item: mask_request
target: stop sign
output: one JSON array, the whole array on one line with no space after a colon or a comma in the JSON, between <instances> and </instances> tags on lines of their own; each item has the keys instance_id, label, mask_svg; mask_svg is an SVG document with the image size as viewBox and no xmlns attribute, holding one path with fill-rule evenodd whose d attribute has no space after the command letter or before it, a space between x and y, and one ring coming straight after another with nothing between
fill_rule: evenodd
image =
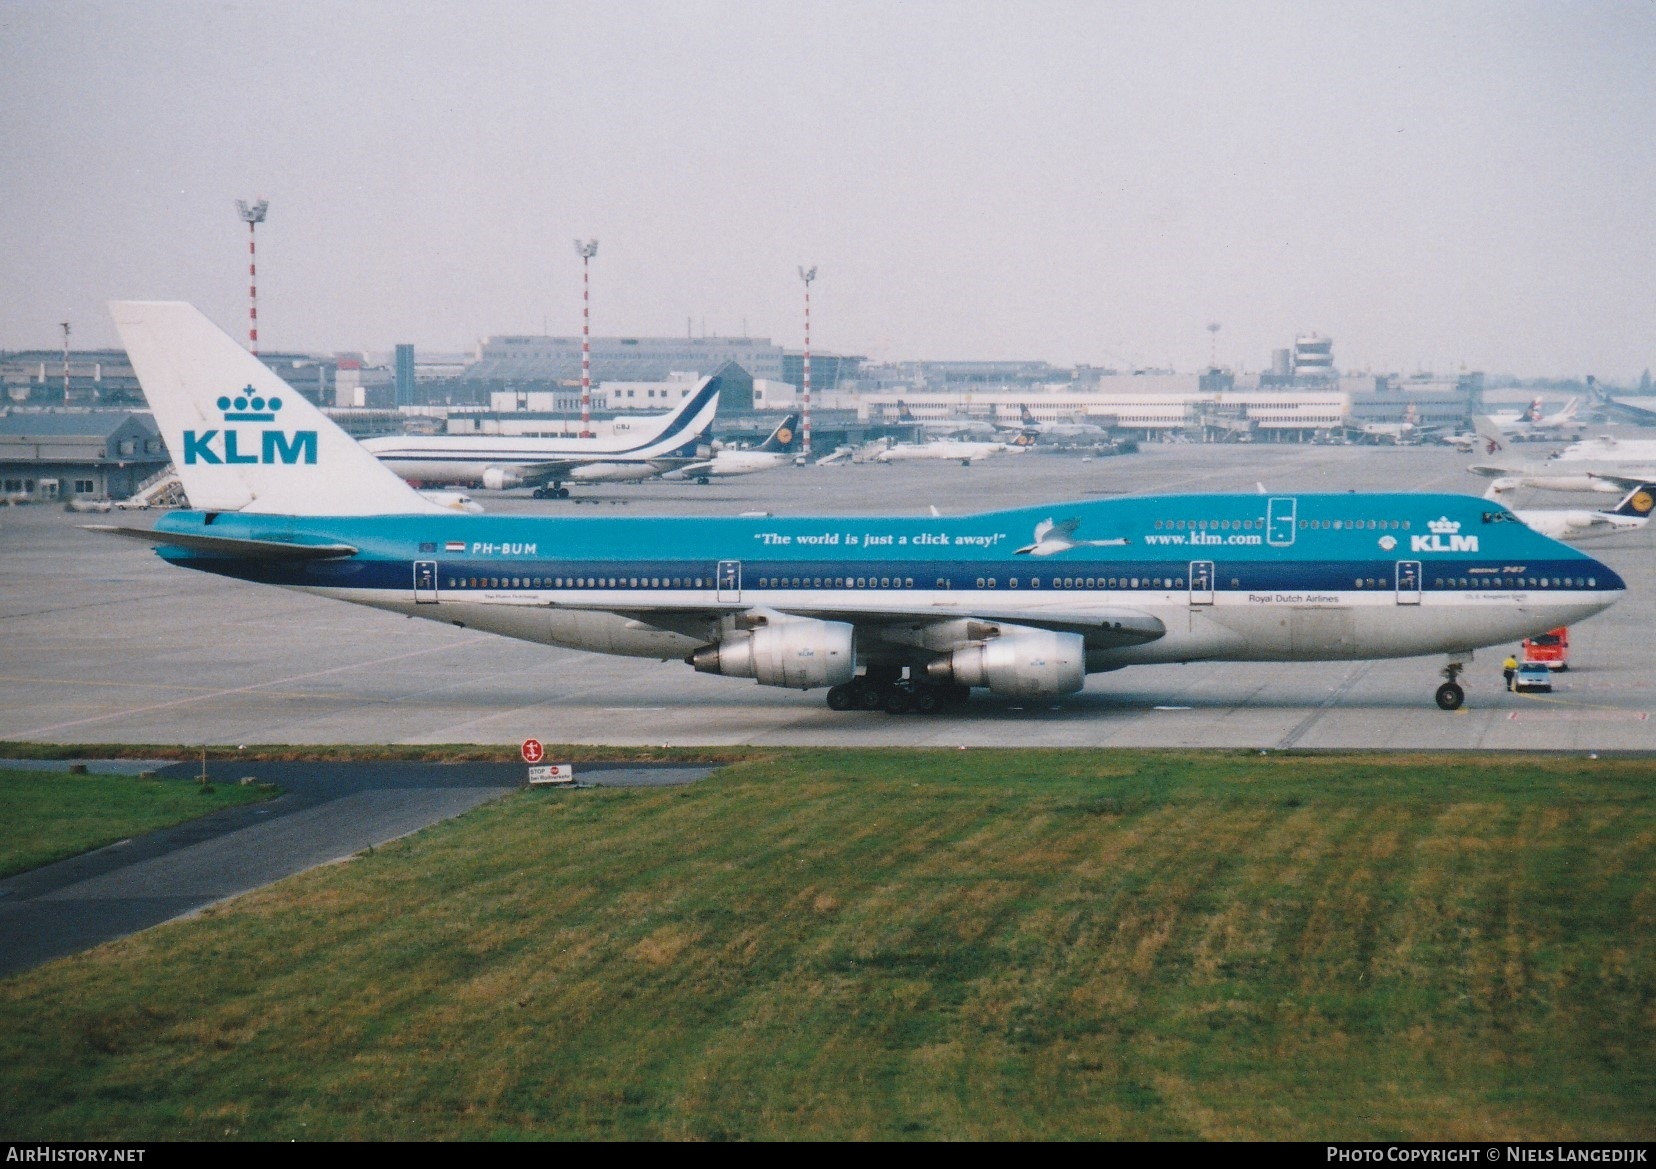
<instances>
[{"instance_id":1,"label":"stop sign","mask_svg":"<svg viewBox=\"0 0 1656 1169\"><path fill-rule=\"evenodd\" d=\"M544 756L544 749L540 741L532 737L523 741L521 748L521 754L524 761L529 764L537 764Z\"/></svg>"}]
</instances>

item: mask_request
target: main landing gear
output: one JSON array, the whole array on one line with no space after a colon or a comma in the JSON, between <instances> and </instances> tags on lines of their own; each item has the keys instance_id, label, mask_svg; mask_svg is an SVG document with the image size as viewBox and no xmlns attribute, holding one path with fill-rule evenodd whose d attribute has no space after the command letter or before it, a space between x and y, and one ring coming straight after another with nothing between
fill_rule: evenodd
<instances>
[{"instance_id":1,"label":"main landing gear","mask_svg":"<svg viewBox=\"0 0 1656 1169\"><path fill-rule=\"evenodd\" d=\"M942 686L904 679L897 673L871 672L848 683L829 688L826 698L827 704L834 711L884 711L889 714L898 715L912 712L930 715L964 704L971 690L964 686Z\"/></svg>"},{"instance_id":2,"label":"main landing gear","mask_svg":"<svg viewBox=\"0 0 1656 1169\"><path fill-rule=\"evenodd\" d=\"M535 488L533 492L533 499L564 499L569 498L570 492L568 488L558 484L552 484Z\"/></svg>"},{"instance_id":3,"label":"main landing gear","mask_svg":"<svg viewBox=\"0 0 1656 1169\"><path fill-rule=\"evenodd\" d=\"M1465 702L1465 692L1456 679L1464 668L1464 663L1457 661L1449 661L1441 672L1446 680L1435 692L1435 699L1439 708L1446 711L1458 710Z\"/></svg>"}]
</instances>

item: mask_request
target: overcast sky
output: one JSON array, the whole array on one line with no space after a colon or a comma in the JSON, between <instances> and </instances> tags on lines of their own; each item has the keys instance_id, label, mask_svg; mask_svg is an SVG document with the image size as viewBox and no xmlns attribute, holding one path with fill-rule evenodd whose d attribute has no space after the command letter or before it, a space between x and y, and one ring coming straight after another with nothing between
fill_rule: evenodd
<instances>
[{"instance_id":1,"label":"overcast sky","mask_svg":"<svg viewBox=\"0 0 1656 1169\"><path fill-rule=\"evenodd\" d=\"M55 346L66 317L78 348L116 342L104 303L113 298L186 298L239 337L246 333L245 233L232 201L264 195L272 208L259 232L261 344L265 349L465 349L486 333L579 331L578 236L595 238L593 329L602 334L742 333L800 345L800 263L820 265L812 296L815 346L876 357L1204 365L1214 321L1221 362L1257 369L1301 330L1332 335L1341 368L1632 376L1656 361L1656 3L1282 3L616 3L88 3L0 1L0 347Z\"/></svg>"}]
</instances>

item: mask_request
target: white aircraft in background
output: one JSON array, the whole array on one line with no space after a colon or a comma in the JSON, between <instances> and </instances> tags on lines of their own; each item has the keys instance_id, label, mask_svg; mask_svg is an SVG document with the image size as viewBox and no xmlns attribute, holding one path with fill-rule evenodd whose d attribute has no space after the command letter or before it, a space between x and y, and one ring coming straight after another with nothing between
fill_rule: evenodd
<instances>
[{"instance_id":1,"label":"white aircraft in background","mask_svg":"<svg viewBox=\"0 0 1656 1169\"><path fill-rule=\"evenodd\" d=\"M1036 418L1027 403L1020 406L1020 421L1017 425L1004 427L1029 437L1038 443L1064 445L1103 443L1109 439L1109 429L1096 424L1081 421L1053 422L1043 422Z\"/></svg>"},{"instance_id":2,"label":"white aircraft in background","mask_svg":"<svg viewBox=\"0 0 1656 1169\"><path fill-rule=\"evenodd\" d=\"M1656 460L1656 440L1644 439L1619 439L1607 433L1588 439L1583 439L1571 444L1551 457L1552 461L1569 462L1574 461L1637 460Z\"/></svg>"},{"instance_id":3,"label":"white aircraft in background","mask_svg":"<svg viewBox=\"0 0 1656 1169\"><path fill-rule=\"evenodd\" d=\"M1551 414L1542 414L1539 398L1535 400L1517 433L1533 441L1562 440L1572 440L1579 437L1584 426L1575 419L1580 399L1572 396L1563 408Z\"/></svg>"},{"instance_id":4,"label":"white aircraft in background","mask_svg":"<svg viewBox=\"0 0 1656 1169\"><path fill-rule=\"evenodd\" d=\"M1537 440L1545 438L1546 434L1533 432L1533 427L1544 420L1543 400L1535 397L1523 411L1509 410L1493 412L1483 416L1486 420L1486 432L1491 430L1512 441L1525 441L1533 437ZM1473 432L1441 437L1440 441L1464 453L1471 453L1485 440L1475 428ZM1575 398L1565 408L1573 418ZM1561 411L1554 418L1565 413Z\"/></svg>"},{"instance_id":5,"label":"white aircraft in background","mask_svg":"<svg viewBox=\"0 0 1656 1169\"><path fill-rule=\"evenodd\" d=\"M706 485L712 478L771 471L792 463L800 445L798 428L799 414L789 414L773 431L761 445L748 449L720 449L710 459L699 461L663 475L664 479L689 479Z\"/></svg>"},{"instance_id":6,"label":"white aircraft in background","mask_svg":"<svg viewBox=\"0 0 1656 1169\"><path fill-rule=\"evenodd\" d=\"M919 426L926 436L934 438L957 438L969 436L983 438L992 438L1001 431L994 424L981 419L951 417L942 419L924 420L916 418L907 404L900 398L897 403L898 415L897 420L898 424Z\"/></svg>"},{"instance_id":7,"label":"white aircraft in background","mask_svg":"<svg viewBox=\"0 0 1656 1169\"><path fill-rule=\"evenodd\" d=\"M837 465L860 464L874 461L877 455L893 444L889 437L882 437L859 445L842 444L829 453L815 460L817 465Z\"/></svg>"},{"instance_id":8,"label":"white aircraft in background","mask_svg":"<svg viewBox=\"0 0 1656 1169\"><path fill-rule=\"evenodd\" d=\"M1496 428L1507 434L1515 433L1529 422L1543 416L1543 399L1535 398L1522 410L1503 410L1491 411L1485 415Z\"/></svg>"},{"instance_id":9,"label":"white aircraft in background","mask_svg":"<svg viewBox=\"0 0 1656 1169\"><path fill-rule=\"evenodd\" d=\"M1512 513L1524 523L1541 534L1560 541L1576 543L1638 532L1645 528L1656 505L1656 484L1641 484L1628 493L1615 508L1607 510L1563 509L1514 509Z\"/></svg>"},{"instance_id":10,"label":"white aircraft in background","mask_svg":"<svg viewBox=\"0 0 1656 1169\"><path fill-rule=\"evenodd\" d=\"M710 429L719 404L719 386L708 376L670 413L627 421L627 432L592 438L473 435L388 435L363 440L362 445L406 481L419 485L479 486L493 491L533 485L536 498L568 498L566 483L629 481L651 478L710 456Z\"/></svg>"},{"instance_id":11,"label":"white aircraft in background","mask_svg":"<svg viewBox=\"0 0 1656 1169\"><path fill-rule=\"evenodd\" d=\"M1418 442L1425 434L1420 426L1418 410L1411 401L1406 407L1402 420L1398 422L1374 422L1348 418L1342 423L1347 432L1356 435L1359 440L1377 444L1388 443L1395 445Z\"/></svg>"},{"instance_id":12,"label":"white aircraft in background","mask_svg":"<svg viewBox=\"0 0 1656 1169\"><path fill-rule=\"evenodd\" d=\"M876 454L872 461L880 463L921 460L953 460L969 466L972 462L1011 450L1016 451L1022 448L998 442L978 442L940 440L917 444L893 444Z\"/></svg>"},{"instance_id":13,"label":"white aircraft in background","mask_svg":"<svg viewBox=\"0 0 1656 1169\"><path fill-rule=\"evenodd\" d=\"M1594 450L1592 444L1577 444L1559 457L1543 460L1518 459L1510 450L1510 441L1486 415L1474 416L1474 426L1482 442L1480 450L1485 460L1467 468L1474 474L1493 480L1485 496L1492 500L1509 491L1525 487L1552 491L1622 494L1644 484L1656 482L1656 457L1618 449L1604 458L1604 447Z\"/></svg>"}]
</instances>

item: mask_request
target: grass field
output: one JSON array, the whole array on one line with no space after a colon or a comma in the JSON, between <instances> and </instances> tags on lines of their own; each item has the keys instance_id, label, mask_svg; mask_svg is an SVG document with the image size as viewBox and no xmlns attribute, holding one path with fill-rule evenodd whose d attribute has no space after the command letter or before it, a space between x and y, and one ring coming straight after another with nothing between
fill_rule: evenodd
<instances>
[{"instance_id":1,"label":"grass field","mask_svg":"<svg viewBox=\"0 0 1656 1169\"><path fill-rule=\"evenodd\" d=\"M209 912L0 983L0 1113L9 1138L1202 1138L1649 1139L1656 1131L1656 827L1648 762L1476 756L1277 756L1196 753L796 751L734 764L702 784L672 790L527 791L343 865L311 872Z\"/></svg>"},{"instance_id":2,"label":"grass field","mask_svg":"<svg viewBox=\"0 0 1656 1169\"><path fill-rule=\"evenodd\" d=\"M211 785L206 787L182 781L0 769L0 878L224 808L269 798L273 790L267 786Z\"/></svg>"}]
</instances>

